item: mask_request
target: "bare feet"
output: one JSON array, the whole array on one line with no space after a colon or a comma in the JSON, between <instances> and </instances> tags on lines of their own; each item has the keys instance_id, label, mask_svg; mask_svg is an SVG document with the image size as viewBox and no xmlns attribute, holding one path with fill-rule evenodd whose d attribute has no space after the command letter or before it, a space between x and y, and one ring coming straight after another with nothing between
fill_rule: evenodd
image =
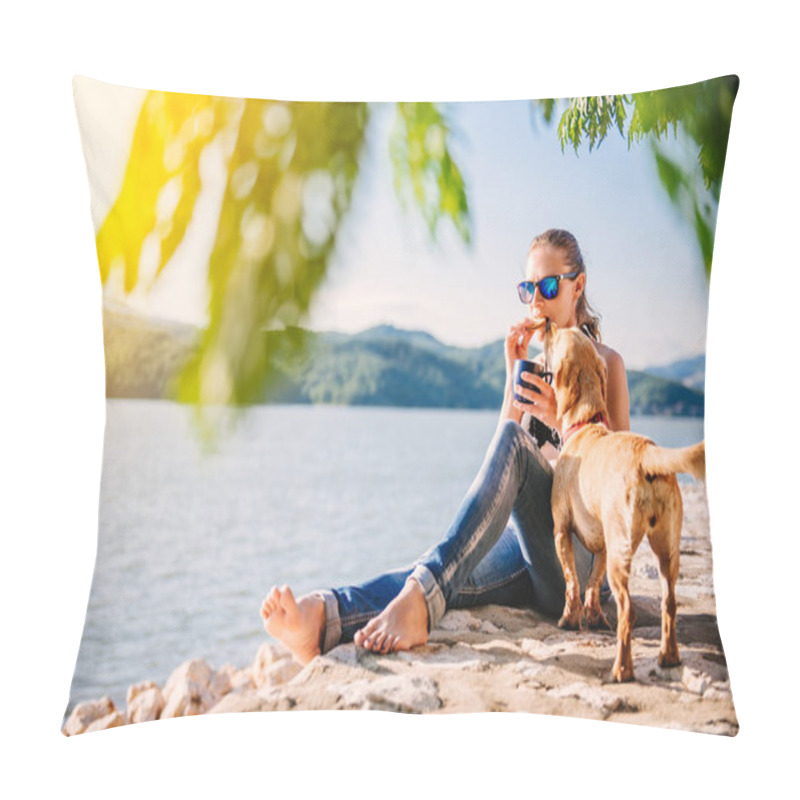
<instances>
[{"instance_id":1,"label":"bare feet","mask_svg":"<svg viewBox=\"0 0 800 800\"><path fill-rule=\"evenodd\" d=\"M261 613L266 631L288 647L297 661L304 665L320 654L320 641L325 621L324 601L320 597L313 595L305 595L296 601L290 588L285 585L280 588L274 586L261 605Z\"/></svg>"},{"instance_id":2,"label":"bare feet","mask_svg":"<svg viewBox=\"0 0 800 800\"><path fill-rule=\"evenodd\" d=\"M406 650L426 643L428 636L428 615L427 606L422 588L416 580L409 579L395 599L377 616L355 634L354 641L356 645L375 652L384 653Z\"/></svg>"}]
</instances>

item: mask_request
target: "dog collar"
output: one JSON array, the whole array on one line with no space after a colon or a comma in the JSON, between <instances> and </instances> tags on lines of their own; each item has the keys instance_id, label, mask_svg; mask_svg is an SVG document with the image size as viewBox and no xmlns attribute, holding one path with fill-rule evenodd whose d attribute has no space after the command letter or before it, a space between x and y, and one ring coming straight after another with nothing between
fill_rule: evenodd
<instances>
[{"instance_id":1,"label":"dog collar","mask_svg":"<svg viewBox=\"0 0 800 800\"><path fill-rule=\"evenodd\" d=\"M579 429L589 424L603 424L608 430L610 427L607 418L603 412L598 412L588 420L571 425L566 431L563 437L563 443L566 443L567 439Z\"/></svg>"}]
</instances>

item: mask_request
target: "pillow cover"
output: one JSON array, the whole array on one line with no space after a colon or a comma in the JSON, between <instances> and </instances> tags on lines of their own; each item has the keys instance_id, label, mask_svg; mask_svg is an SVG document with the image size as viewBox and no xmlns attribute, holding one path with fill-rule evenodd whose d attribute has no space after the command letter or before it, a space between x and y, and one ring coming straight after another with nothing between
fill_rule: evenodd
<instances>
[{"instance_id":1,"label":"pillow cover","mask_svg":"<svg viewBox=\"0 0 800 800\"><path fill-rule=\"evenodd\" d=\"M738 728L715 612L707 505L702 483L682 476L683 518L677 600L681 665L660 664L661 592L658 564L645 539L632 558L634 683L607 682L617 648L613 630L562 630L526 569L494 549L474 570L475 582L492 568L516 569L512 592L495 588L452 603L431 628L426 646L384 655L355 645L352 637L400 587L411 563L450 531L494 434L507 383L503 340L528 312L517 296L531 239L546 230L569 229L581 245L589 306L602 310L602 338L625 358L632 430L670 448L702 440L705 329L715 224L737 77L730 76L681 87L637 94L534 101L462 103L298 103L135 90L75 77L75 102L89 178L103 298L107 409L96 568L63 731L69 735L143 721L210 712L328 708L369 708L428 713L489 710L523 710L735 735ZM319 627L293 616L311 607L323 615ZM562 280L553 304L571 297L570 280ZM614 599L603 606L613 624Z\"/></svg>"}]
</instances>

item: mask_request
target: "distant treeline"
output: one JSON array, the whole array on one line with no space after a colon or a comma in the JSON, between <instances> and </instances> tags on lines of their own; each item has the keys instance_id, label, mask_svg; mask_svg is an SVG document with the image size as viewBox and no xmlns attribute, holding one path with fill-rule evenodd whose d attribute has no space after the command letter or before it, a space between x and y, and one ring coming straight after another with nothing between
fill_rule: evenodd
<instances>
[{"instance_id":1,"label":"distant treeline","mask_svg":"<svg viewBox=\"0 0 800 800\"><path fill-rule=\"evenodd\" d=\"M276 377L263 397L263 402L284 403L487 409L501 406L505 374L502 340L475 349L446 346L427 333L400 330L383 325L355 335L311 333L309 353L301 364L278 360ZM175 395L171 380L192 352L199 331L191 326L148 319L124 310L105 307L103 321L106 359L106 389L108 397L173 399ZM689 373L697 383L698 372L705 369L703 358L675 363L673 375L668 366L644 372L628 371L632 413L683 416L702 416L704 407L704 394L681 383Z\"/></svg>"}]
</instances>

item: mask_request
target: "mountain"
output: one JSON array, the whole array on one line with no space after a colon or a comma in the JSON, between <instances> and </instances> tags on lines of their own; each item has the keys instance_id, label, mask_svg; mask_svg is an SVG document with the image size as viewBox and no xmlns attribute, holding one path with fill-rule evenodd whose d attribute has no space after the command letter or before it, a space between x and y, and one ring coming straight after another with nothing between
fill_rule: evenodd
<instances>
[{"instance_id":1,"label":"mountain","mask_svg":"<svg viewBox=\"0 0 800 800\"><path fill-rule=\"evenodd\" d=\"M427 333L399 330L384 326L347 337L337 334L315 334L308 358L301 366L278 362L276 366L281 374L269 396L273 402L327 403L349 405L385 405L407 407L488 408L498 407L502 399L504 368L501 356L498 370L496 363L499 350L495 350L494 357L488 356L485 348L465 349L446 346Z\"/></svg>"},{"instance_id":2,"label":"mountain","mask_svg":"<svg viewBox=\"0 0 800 800\"><path fill-rule=\"evenodd\" d=\"M704 415L704 394L675 381L669 380L643 372L628 370L627 374L630 396L630 409L632 414L637 414L698 417Z\"/></svg>"},{"instance_id":3,"label":"mountain","mask_svg":"<svg viewBox=\"0 0 800 800\"><path fill-rule=\"evenodd\" d=\"M122 306L105 301L103 308L103 326L107 397L172 397L171 380L191 352L200 333L199 329L189 325L139 315Z\"/></svg>"},{"instance_id":4,"label":"mountain","mask_svg":"<svg viewBox=\"0 0 800 800\"><path fill-rule=\"evenodd\" d=\"M300 363L278 358L275 366L276 378L261 402L450 408L499 409L502 399L505 377L502 339L478 348L462 348L443 344L428 332L403 330L383 325L352 335L337 333L310 333L308 352ZM105 305L103 322L106 358L107 397L138 397L175 398L171 379L195 348L200 331L192 326L142 317L122 308ZM698 416L703 414L704 394L649 371L644 372L628 371L632 413ZM278 331L263 336L283 336Z\"/></svg>"},{"instance_id":5,"label":"mountain","mask_svg":"<svg viewBox=\"0 0 800 800\"><path fill-rule=\"evenodd\" d=\"M644 370L648 374L680 383L687 387L704 392L706 359L704 354L690 358L679 360L667 365L658 367L649 367Z\"/></svg>"}]
</instances>

